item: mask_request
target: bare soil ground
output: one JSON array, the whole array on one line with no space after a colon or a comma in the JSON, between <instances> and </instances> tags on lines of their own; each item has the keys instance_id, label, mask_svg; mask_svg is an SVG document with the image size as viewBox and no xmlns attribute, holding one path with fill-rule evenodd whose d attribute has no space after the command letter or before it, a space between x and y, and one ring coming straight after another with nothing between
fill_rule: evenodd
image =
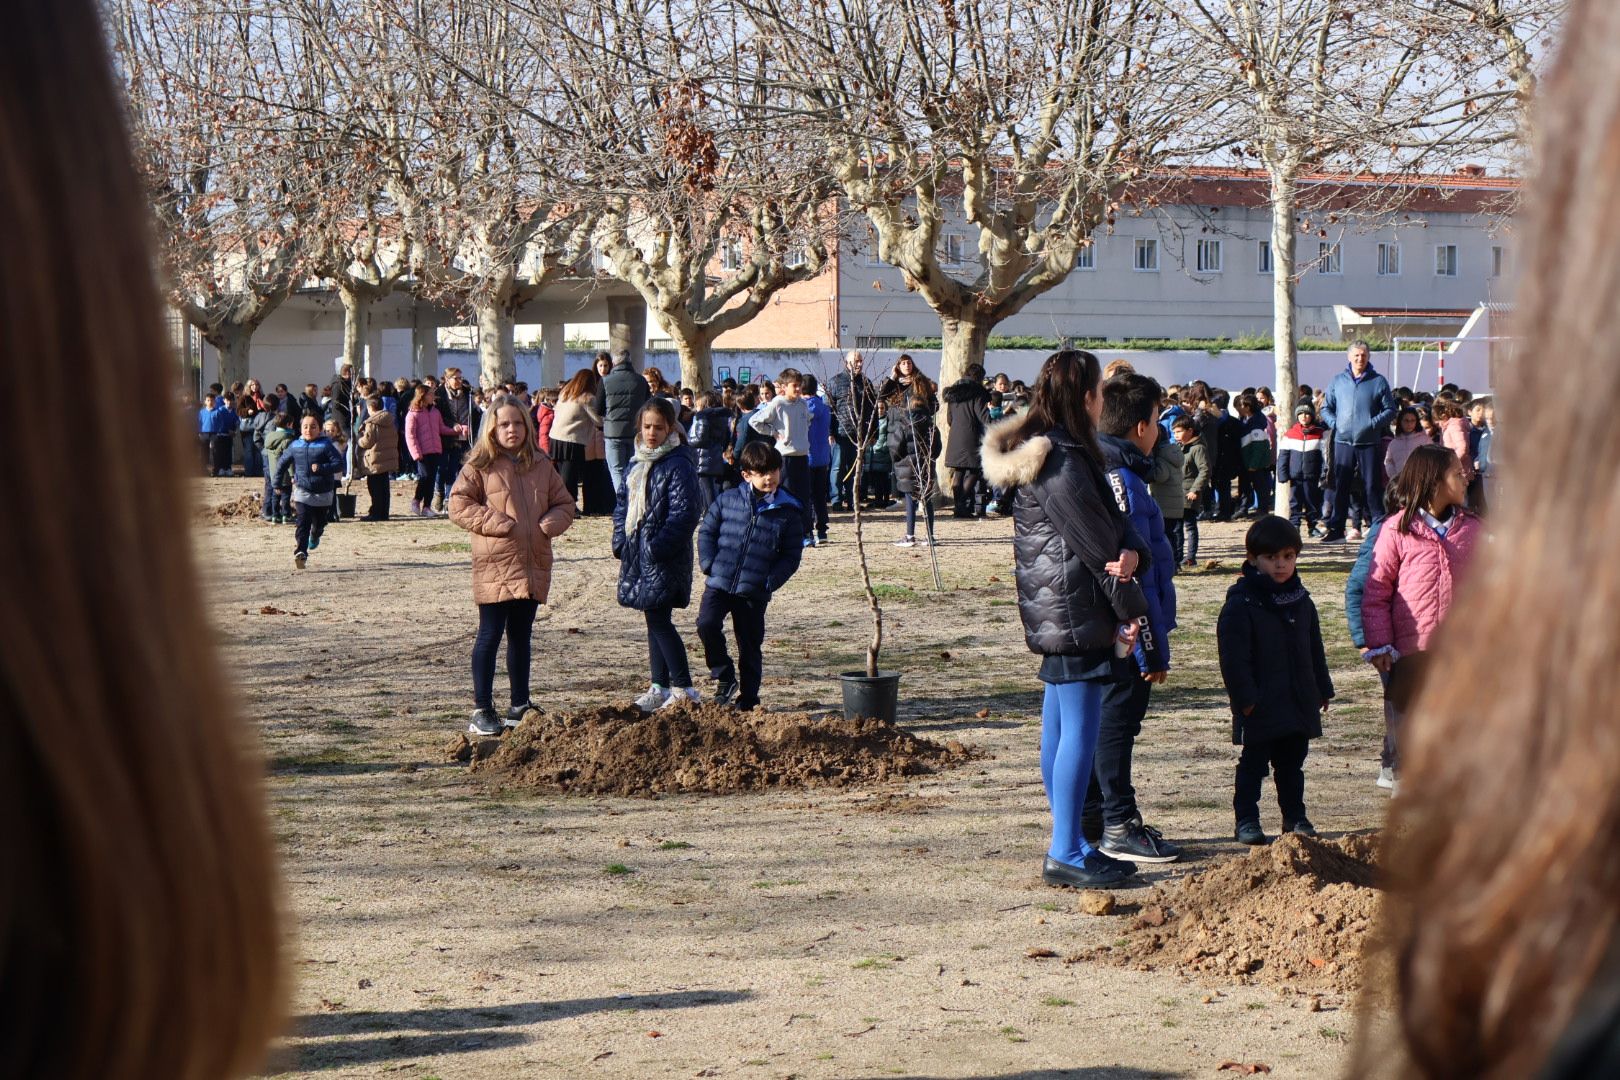
<instances>
[{"instance_id":1,"label":"bare soil ground","mask_svg":"<svg viewBox=\"0 0 1620 1080\"><path fill-rule=\"evenodd\" d=\"M1352 1027L1348 998L1319 979L1292 989L1253 985L1247 976L1073 960L1086 949L1128 946L1152 891L1122 892L1113 916L1082 915L1077 894L1045 888L1038 879L1048 823L1038 772L1039 685L1017 621L1008 522L940 522L943 592L934 592L928 551L891 548L900 528L892 512L874 521L874 578L884 586L889 633L884 664L902 670L901 727L938 744L961 743L985 755L953 769L844 787L626 798L493 787L444 753L471 708L467 668L474 624L466 537L445 520L334 524L304 573L291 567L292 529L210 514L195 532L198 555L242 710L261 736L293 930L294 1022L269 1071L279 1077L1017 1077L1212 1077L1223 1063L1267 1063L1276 1077L1325 1077L1341 1072ZM1240 558L1242 525L1205 527L1204 556L1219 565L1179 577L1181 621L1171 682L1157 691L1137 752L1137 791L1149 820L1189 849L1186 862L1140 875L1157 886L1249 855L1230 839L1233 747L1214 651L1214 619ZM561 540L552 596L536 629L534 699L550 713L626 704L648 681L641 617L616 606L604 519L583 519ZM858 668L868 630L847 516L770 607L764 698L768 708L814 713L838 704L837 672ZM1386 796L1373 785L1381 725L1376 679L1357 660L1342 626L1342 584L1354 550L1310 547L1301 563L1322 615L1340 696L1307 763L1310 816L1328 838L1380 825ZM242 479L198 481L199 506L212 509L258 487Z\"/></svg>"}]
</instances>

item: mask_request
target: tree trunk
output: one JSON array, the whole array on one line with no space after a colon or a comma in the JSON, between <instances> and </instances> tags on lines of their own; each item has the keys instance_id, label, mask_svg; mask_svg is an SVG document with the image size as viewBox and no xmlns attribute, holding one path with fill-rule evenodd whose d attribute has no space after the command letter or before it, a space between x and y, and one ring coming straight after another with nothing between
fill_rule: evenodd
<instances>
[{"instance_id":1,"label":"tree trunk","mask_svg":"<svg viewBox=\"0 0 1620 1080\"><path fill-rule=\"evenodd\" d=\"M344 309L343 362L350 365L356 374L370 374L365 354L371 323L371 297L360 290L340 285L338 291Z\"/></svg>"},{"instance_id":2,"label":"tree trunk","mask_svg":"<svg viewBox=\"0 0 1620 1080\"><path fill-rule=\"evenodd\" d=\"M1291 425L1298 392L1298 377L1295 317L1295 261L1294 248L1296 196L1295 177L1291 172L1279 171L1271 175L1272 249L1273 272L1275 397L1279 432ZM1276 484L1274 495L1274 510L1285 518L1290 510L1288 485Z\"/></svg>"},{"instance_id":3,"label":"tree trunk","mask_svg":"<svg viewBox=\"0 0 1620 1080\"><path fill-rule=\"evenodd\" d=\"M227 326L219 329L208 335L209 342L216 348L219 364L218 381L228 389L236 382L245 382L249 376L252 330L241 326Z\"/></svg>"},{"instance_id":4,"label":"tree trunk","mask_svg":"<svg viewBox=\"0 0 1620 1080\"><path fill-rule=\"evenodd\" d=\"M995 323L986 319L977 320L944 316L942 320L942 346L939 383L941 391L964 377L969 366L976 363L983 366L988 336ZM947 445L949 438L949 413L941 401L936 420L936 426L941 446ZM937 468L939 492L952 491L942 453Z\"/></svg>"},{"instance_id":5,"label":"tree trunk","mask_svg":"<svg viewBox=\"0 0 1620 1080\"><path fill-rule=\"evenodd\" d=\"M481 301L476 308L481 384L486 390L516 378L515 357L515 320L502 300Z\"/></svg>"},{"instance_id":6,"label":"tree trunk","mask_svg":"<svg viewBox=\"0 0 1620 1080\"><path fill-rule=\"evenodd\" d=\"M703 330L672 335L675 339L680 359L680 380L682 387L690 389L695 393L708 390L713 386L712 367L712 340Z\"/></svg>"}]
</instances>

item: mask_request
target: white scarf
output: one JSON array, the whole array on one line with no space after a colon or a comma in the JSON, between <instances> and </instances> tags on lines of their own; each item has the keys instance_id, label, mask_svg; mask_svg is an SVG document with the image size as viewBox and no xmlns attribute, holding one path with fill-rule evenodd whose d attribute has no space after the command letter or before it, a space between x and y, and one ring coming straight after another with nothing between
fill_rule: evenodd
<instances>
[{"instance_id":1,"label":"white scarf","mask_svg":"<svg viewBox=\"0 0 1620 1080\"><path fill-rule=\"evenodd\" d=\"M665 457L681 443L679 437L672 433L659 447L651 449L644 447L638 436L632 466L626 481L627 498L624 528L627 537L637 532L645 515L653 464Z\"/></svg>"}]
</instances>

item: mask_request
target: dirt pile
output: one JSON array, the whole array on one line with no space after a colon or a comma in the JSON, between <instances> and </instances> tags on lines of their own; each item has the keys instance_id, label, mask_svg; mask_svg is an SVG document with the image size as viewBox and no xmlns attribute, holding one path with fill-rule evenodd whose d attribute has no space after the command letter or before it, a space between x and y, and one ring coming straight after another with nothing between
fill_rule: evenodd
<instances>
[{"instance_id":1,"label":"dirt pile","mask_svg":"<svg viewBox=\"0 0 1620 1080\"><path fill-rule=\"evenodd\" d=\"M1083 953L1084 958L1147 970L1167 969L1194 976L1243 983L1263 983L1308 991L1353 993L1362 983L1362 944L1379 910L1379 891L1374 887L1377 838L1354 834L1332 842L1288 834L1270 845L1183 879L1147 900L1118 942Z\"/></svg>"},{"instance_id":2,"label":"dirt pile","mask_svg":"<svg viewBox=\"0 0 1620 1080\"><path fill-rule=\"evenodd\" d=\"M203 521L218 524L224 524L232 522L256 520L260 516L261 499L258 494L249 493L242 495L231 501L202 509L199 514Z\"/></svg>"},{"instance_id":3,"label":"dirt pile","mask_svg":"<svg viewBox=\"0 0 1620 1080\"><path fill-rule=\"evenodd\" d=\"M876 720L847 721L838 715L812 716L806 713L744 712L708 704L642 714L632 706L607 706L561 715L531 714L486 757L471 753L473 773L503 787L628 796L684 792L729 793L781 788L840 787L924 774L963 763L979 756L955 740L942 746Z\"/></svg>"}]
</instances>

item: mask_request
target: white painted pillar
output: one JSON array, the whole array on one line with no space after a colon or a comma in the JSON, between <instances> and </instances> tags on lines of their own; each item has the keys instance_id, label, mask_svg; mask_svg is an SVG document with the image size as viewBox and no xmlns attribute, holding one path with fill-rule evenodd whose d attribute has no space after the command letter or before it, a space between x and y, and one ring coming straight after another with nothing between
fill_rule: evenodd
<instances>
[{"instance_id":1,"label":"white painted pillar","mask_svg":"<svg viewBox=\"0 0 1620 1080\"><path fill-rule=\"evenodd\" d=\"M565 370L566 326L560 319L544 324L542 330L542 341L543 351L541 365L541 382L544 387L557 387L563 379Z\"/></svg>"}]
</instances>

